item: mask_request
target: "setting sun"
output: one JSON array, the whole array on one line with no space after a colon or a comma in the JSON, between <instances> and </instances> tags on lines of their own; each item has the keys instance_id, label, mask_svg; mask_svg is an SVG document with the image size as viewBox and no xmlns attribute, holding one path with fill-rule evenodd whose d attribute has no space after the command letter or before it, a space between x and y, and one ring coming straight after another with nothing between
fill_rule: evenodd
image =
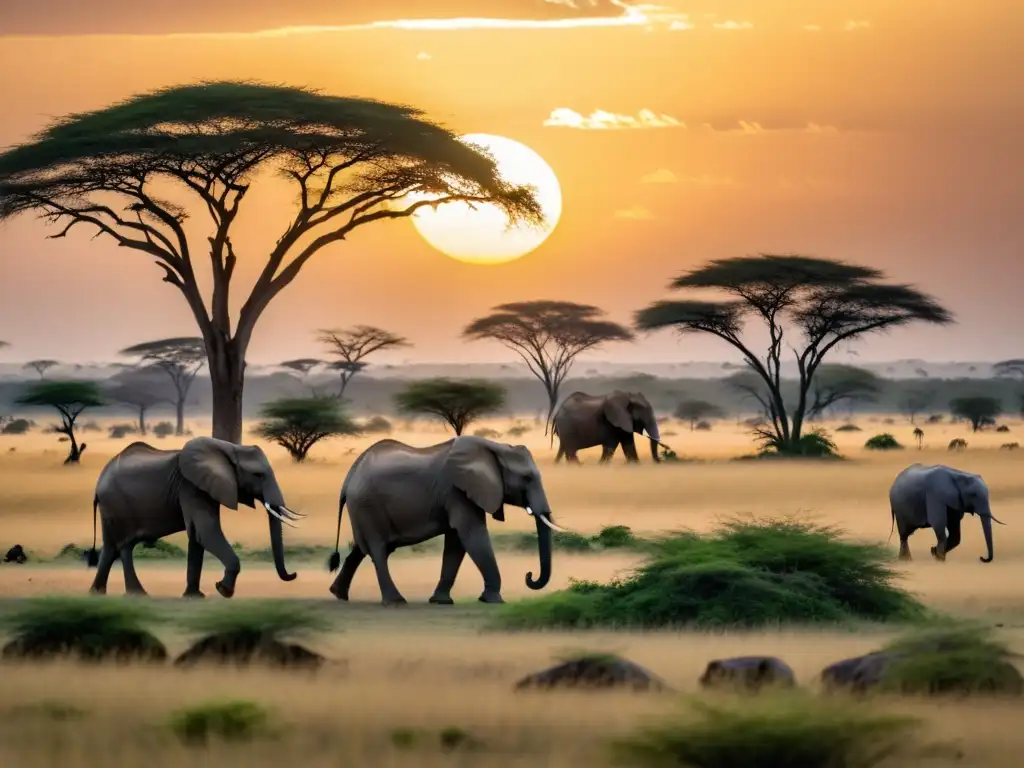
<instances>
[{"instance_id":1,"label":"setting sun","mask_svg":"<svg viewBox=\"0 0 1024 768\"><path fill-rule=\"evenodd\" d=\"M545 241L558 223L562 208L561 186L553 170L542 157L524 144L504 137L486 134L470 134L460 137L466 142L487 150L496 160L500 174L512 184L529 184L535 186L546 219L543 225L537 226L522 224L509 228L505 213L493 205L479 205L474 208L465 203L448 203L437 207L419 209L412 218L417 230L432 247L457 260L480 264L496 264L515 260L533 251Z\"/></svg>"}]
</instances>

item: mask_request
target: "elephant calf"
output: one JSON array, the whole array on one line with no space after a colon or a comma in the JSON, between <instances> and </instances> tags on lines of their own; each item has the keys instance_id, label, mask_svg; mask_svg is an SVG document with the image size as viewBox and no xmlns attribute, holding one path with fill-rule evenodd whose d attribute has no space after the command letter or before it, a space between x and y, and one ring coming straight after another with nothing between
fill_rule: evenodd
<instances>
[{"instance_id":1,"label":"elephant calf","mask_svg":"<svg viewBox=\"0 0 1024 768\"><path fill-rule=\"evenodd\" d=\"M617 390L608 395L594 396L579 392L572 393L563 401L553 418L552 441L556 434L559 439L559 448L556 457L556 464L564 455L569 462L578 463L577 451L602 445L601 463L607 463L620 445L629 463L639 461L634 435L640 434L650 439L652 461L659 462L658 447L661 443L657 422L651 405L642 393L632 393Z\"/></svg>"},{"instance_id":2,"label":"elephant calf","mask_svg":"<svg viewBox=\"0 0 1024 768\"><path fill-rule=\"evenodd\" d=\"M526 586L537 591L547 585L551 572L551 529L562 530L551 522L548 502L537 466L527 448L498 443L476 436L461 436L430 447L415 448L389 438L376 442L355 460L346 477L340 493L336 549L327 566L331 572L341 568L329 591L339 599L347 600L353 575L367 554L373 562L385 606L406 603L390 576L387 560L396 548L413 545L441 535L445 536L440 579L429 603L453 604L450 593L462 561L467 553L483 576L484 588L479 601L502 604L500 574L485 523L488 515L503 522L505 503L522 507L536 519L541 572L536 582L528 572ZM346 503L349 507L354 543L342 566L339 549L342 514Z\"/></svg>"},{"instance_id":3,"label":"elephant calf","mask_svg":"<svg viewBox=\"0 0 1024 768\"><path fill-rule=\"evenodd\" d=\"M205 550L213 553L225 567L224 577L214 586L223 597L232 597L240 567L239 558L224 535L220 522L220 507L263 506L268 515L272 553L278 576L286 582L297 577L285 569L282 524L299 516L287 508L269 461L259 446L241 446L209 437L190 439L180 450L160 450L140 441L131 443L105 465L98 478L93 502L94 546L87 554L88 566L98 566L91 592L105 594L110 567L120 557L127 593L145 594L133 565L133 547L141 541L150 544L165 536L184 531L188 533L187 576L184 597L204 597L199 588ZM97 507L100 513L103 538L102 551L96 553L96 523Z\"/></svg>"},{"instance_id":4,"label":"elephant calf","mask_svg":"<svg viewBox=\"0 0 1024 768\"><path fill-rule=\"evenodd\" d=\"M746 656L710 661L699 681L702 688L740 688L752 691L758 691L766 686L791 688L796 686L795 673L787 663L777 657L755 656Z\"/></svg>"}]
</instances>

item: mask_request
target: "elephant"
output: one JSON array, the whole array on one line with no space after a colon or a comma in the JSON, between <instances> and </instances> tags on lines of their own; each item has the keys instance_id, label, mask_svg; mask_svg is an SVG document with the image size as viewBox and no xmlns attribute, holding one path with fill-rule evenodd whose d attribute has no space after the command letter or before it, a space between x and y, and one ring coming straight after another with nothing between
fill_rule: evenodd
<instances>
[{"instance_id":1,"label":"elephant","mask_svg":"<svg viewBox=\"0 0 1024 768\"><path fill-rule=\"evenodd\" d=\"M525 446L504 444L474 436L459 436L434 446L417 448L389 438L374 443L355 460L344 481L339 500L336 548L327 565L330 573L342 568L328 590L340 600L347 600L354 573L368 554L374 564L384 606L406 603L388 571L388 557L399 547L410 546L443 534L444 541L440 579L429 602L433 604L453 605L450 592L466 552L483 576L484 588L479 600L485 603L502 603L500 574L486 526L487 515L504 522L504 504L523 507L536 521L541 575L534 581L532 571L525 576L528 588L539 591L549 583L551 572L551 530L563 530L551 521L551 513L539 471L530 452ZM348 504L354 542L342 566L339 548L342 514Z\"/></svg>"},{"instance_id":2,"label":"elephant","mask_svg":"<svg viewBox=\"0 0 1024 768\"><path fill-rule=\"evenodd\" d=\"M213 553L225 567L223 579L215 584L218 593L227 599L233 596L241 563L220 526L220 506L236 509L239 504L252 507L259 503L267 510L274 564L281 581L293 581L297 575L285 570L282 525L303 516L286 508L283 495L267 457L258 446L243 446L206 436L189 439L180 450L161 450L141 441L132 442L106 464L98 477L93 503L94 547L86 553L87 564L98 569L90 592L105 595L111 564L120 557L127 593L146 595L133 566L133 547L140 542L150 546L158 539L184 530L188 536L186 589L183 597L201 598L200 581L205 549ZM100 509L103 544L100 553L96 551L96 510Z\"/></svg>"},{"instance_id":3,"label":"elephant","mask_svg":"<svg viewBox=\"0 0 1024 768\"><path fill-rule=\"evenodd\" d=\"M553 419L552 442L556 434L560 443L555 462L559 462L564 455L568 461L578 463L577 451L600 445L603 449L600 463L607 463L620 444L629 463L639 461L633 435L639 433L650 439L652 460L659 463L658 448L661 444L658 427L652 406L642 394L616 390L610 394L594 396L577 391L568 396L561 404Z\"/></svg>"},{"instance_id":4,"label":"elephant","mask_svg":"<svg viewBox=\"0 0 1024 768\"><path fill-rule=\"evenodd\" d=\"M944 465L925 466L915 462L899 473L893 482L889 493L893 527L899 531L900 541L899 559L911 560L908 538L917 529L932 528L938 542L930 551L937 561L945 561L947 553L959 546L961 536L960 524L964 513L976 514L980 519L987 549L987 557L980 558L983 563L991 563L993 556L992 521L1005 525L991 514L988 487L980 475L960 471Z\"/></svg>"},{"instance_id":5,"label":"elephant","mask_svg":"<svg viewBox=\"0 0 1024 768\"><path fill-rule=\"evenodd\" d=\"M753 691L757 691L764 687L771 686L790 689L796 685L795 673L786 662L776 657L766 656L746 656L715 660L709 662L703 674L698 681L703 689L737 687Z\"/></svg>"}]
</instances>

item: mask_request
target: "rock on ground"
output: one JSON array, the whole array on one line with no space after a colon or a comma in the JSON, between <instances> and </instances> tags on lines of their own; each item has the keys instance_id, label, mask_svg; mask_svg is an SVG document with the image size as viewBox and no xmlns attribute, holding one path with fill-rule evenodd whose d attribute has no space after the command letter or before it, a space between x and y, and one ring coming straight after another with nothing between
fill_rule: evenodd
<instances>
[{"instance_id":1,"label":"rock on ground","mask_svg":"<svg viewBox=\"0 0 1024 768\"><path fill-rule=\"evenodd\" d=\"M599 689L624 688L648 691L667 691L671 688L655 675L634 662L612 655L603 656L583 656L571 659L542 671L526 676L515 684L515 690L566 688Z\"/></svg>"}]
</instances>

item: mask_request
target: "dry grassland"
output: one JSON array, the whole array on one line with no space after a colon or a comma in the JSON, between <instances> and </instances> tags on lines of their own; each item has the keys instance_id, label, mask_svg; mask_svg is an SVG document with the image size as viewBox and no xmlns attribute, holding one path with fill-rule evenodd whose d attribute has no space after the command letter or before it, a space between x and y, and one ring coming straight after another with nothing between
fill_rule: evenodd
<instances>
[{"instance_id":1,"label":"dry grassland","mask_svg":"<svg viewBox=\"0 0 1024 768\"><path fill-rule=\"evenodd\" d=\"M34 710L0 713L0 751L6 766L176 766L214 764L320 766L535 766L608 765L601 740L679 705L671 696L512 694L515 678L548 664L560 650L588 648L622 653L690 693L707 659L728 655L766 652L784 657L808 685L826 663L879 646L890 634L875 630L854 633L778 631L716 635L692 633L543 633L506 635L478 632L491 607L477 604L480 577L468 559L459 575L453 608L425 605L439 574L440 555L403 554L392 561L392 575L411 605L397 610L382 609L373 568L363 565L353 583L351 604L336 602L326 591L333 577L320 562L291 563L300 578L283 584L268 565L244 562L236 597L310 598L336 618L343 631L310 641L309 646L342 663L313 677L270 672L176 672L169 670L3 667L0 688L1 709L48 701L68 702L84 709L83 716L60 721ZM848 462L732 462L724 460L751 451L748 434L729 422L706 434L672 422L663 428L666 441L692 462L633 466L597 466L597 450L582 453L584 467L552 465L554 453L537 428L510 442L526 443L536 456L557 521L580 533L595 533L604 525L625 524L641 535L682 527L709 531L723 516L801 514L845 528L852 537L885 541L890 534L887 488L898 471L913 461L948 464L983 474L991 489L993 512L1008 525L995 527L995 562L984 566L980 525L967 517L963 542L944 565L931 561L926 531L910 539L914 562L900 565L906 587L937 608L1003 625L1000 632L1024 653L1024 451L999 451L999 444L1018 438L1024 426L1010 421L1012 434L971 435L961 425L926 426L925 450L917 451L909 424L882 425L879 419L860 419L862 433L833 433ZM92 541L92 490L99 469L124 443L91 432L81 467L62 468L63 448L51 434L0 438L0 547L18 544L48 556L70 541L85 547ZM925 716L930 739L957 743L957 749L892 758L890 765L1012 766L1024 752L1024 706L1016 704L906 702L886 705ZM290 506L307 513L299 531L287 530L289 543L333 544L340 484L350 463L374 437L321 443L305 465L295 465L275 446L266 447ZM172 708L224 696L270 704L283 733L267 741L189 751L159 727ZM86 592L93 575L83 564L0 566L0 603L28 595ZM637 562L633 554L556 554L550 591L566 586L570 577L605 580ZM401 749L389 736L395 728L443 728L459 726L485 745L481 750ZM144 586L156 598L178 598L184 586L184 563L135 562ZM265 517L242 507L223 516L227 538L253 546L268 546ZM499 553L506 599L527 597L524 572L536 568L536 555ZM867 437L884 430L894 433L907 450L877 454L860 449ZM420 446L448 439L443 429L420 428L416 433L398 431L391 436ZM492 530L531 530L531 520L509 508L506 524L492 523ZM221 573L218 562L208 558L203 577L208 596ZM947 453L949 439L963 436L970 445L965 453ZM110 600L124 587L115 565ZM187 638L171 635L168 650L181 651ZM170 447L182 441L172 438L154 443ZM349 537L347 517L342 529L342 546ZM480 424L487 425L503 433L509 424Z\"/></svg>"}]
</instances>

